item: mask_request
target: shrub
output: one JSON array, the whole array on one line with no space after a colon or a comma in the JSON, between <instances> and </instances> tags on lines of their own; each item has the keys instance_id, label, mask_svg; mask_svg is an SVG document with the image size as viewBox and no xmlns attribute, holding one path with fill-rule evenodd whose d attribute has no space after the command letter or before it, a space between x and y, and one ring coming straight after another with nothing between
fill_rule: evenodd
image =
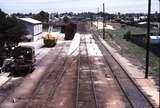
<instances>
[{"instance_id":1,"label":"shrub","mask_svg":"<svg viewBox=\"0 0 160 108\"><path fill-rule=\"evenodd\" d=\"M124 39L129 40L131 39L131 31L127 31L124 35Z\"/></svg>"}]
</instances>

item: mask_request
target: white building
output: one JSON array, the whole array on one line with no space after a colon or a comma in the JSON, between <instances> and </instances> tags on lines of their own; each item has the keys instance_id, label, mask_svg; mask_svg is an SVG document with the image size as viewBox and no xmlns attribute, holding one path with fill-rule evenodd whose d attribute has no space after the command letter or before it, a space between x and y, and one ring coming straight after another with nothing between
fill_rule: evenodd
<instances>
[{"instance_id":1,"label":"white building","mask_svg":"<svg viewBox=\"0 0 160 108\"><path fill-rule=\"evenodd\" d=\"M150 36L150 43L153 44L160 44L160 36Z\"/></svg>"},{"instance_id":2,"label":"white building","mask_svg":"<svg viewBox=\"0 0 160 108\"><path fill-rule=\"evenodd\" d=\"M28 31L30 35L34 36L39 34L42 33L42 22L31 18L19 18L25 25L27 29L27 31Z\"/></svg>"}]
</instances>

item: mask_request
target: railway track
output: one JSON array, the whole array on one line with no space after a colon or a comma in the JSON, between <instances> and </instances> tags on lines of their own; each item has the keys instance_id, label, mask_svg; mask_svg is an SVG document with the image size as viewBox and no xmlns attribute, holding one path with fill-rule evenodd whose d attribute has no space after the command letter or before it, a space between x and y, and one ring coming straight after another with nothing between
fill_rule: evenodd
<instances>
[{"instance_id":1,"label":"railway track","mask_svg":"<svg viewBox=\"0 0 160 108\"><path fill-rule=\"evenodd\" d=\"M41 81L36 88L32 95L28 101L25 102L27 103L23 106L26 108L32 108L36 107L41 108L43 107L47 108L47 106L49 102L54 96L56 90L64 74L66 69L65 68L66 62L67 64L68 57L62 57L61 53L62 54L63 54L62 52L64 47L62 47L58 54L56 56L53 62L53 66L50 66L50 68L47 68L52 70L48 70L47 76L46 74ZM45 96L41 96L41 93L47 93L45 94L43 95ZM48 88L48 90L44 90L44 88ZM59 63L55 62L59 60Z\"/></svg>"},{"instance_id":2,"label":"railway track","mask_svg":"<svg viewBox=\"0 0 160 108\"><path fill-rule=\"evenodd\" d=\"M20 81L18 82L20 83L16 84L15 83L17 82L13 82L14 77L10 76L0 87L0 97L1 95L0 99L0 103L4 103L3 102L7 97L8 96L14 91L15 91L16 88L21 84ZM47 54L44 56L36 62L36 65L40 64L42 61L47 55ZM9 88L11 89L7 91L6 90L4 94L4 88L7 88L5 87L9 85L10 86L13 86ZM42 51L39 52L39 53L35 55L36 57L39 56ZM22 82L24 78L19 78L19 80L21 80L21 82Z\"/></svg>"},{"instance_id":3,"label":"railway track","mask_svg":"<svg viewBox=\"0 0 160 108\"><path fill-rule=\"evenodd\" d=\"M49 108L49 105L54 99L56 91L60 84L63 77L67 70L72 64L68 64L71 62L71 59L69 63L69 57L64 55L63 49L65 48L63 44L61 47L56 53L54 58L52 58L53 62L53 64L48 66L47 74L44 75L39 82L31 95L27 97L22 98L20 101L22 102L20 106L14 108ZM81 41L79 49L79 55L77 63L76 80L76 89L75 104L75 108L100 108L100 103L98 99L98 92L96 91L95 78L95 71L92 59L89 55L88 53L86 40L85 36L81 35ZM94 33L94 38L99 47L100 48L103 55L105 64L109 67L112 74L114 78L113 78L120 88L128 102L131 107L132 108L154 108L154 106L148 99L145 95L134 82L127 73L126 71L121 65L108 50L103 43L99 38L95 31L92 31L93 35ZM50 59L51 55L55 52L51 49L48 53L40 59L37 63L38 66L44 65L41 60L45 60ZM2 102L0 99L0 103L2 103L6 98L8 94L7 94ZM4 86L8 83L10 82L10 80L3 85ZM37 56L40 54L39 52Z\"/></svg>"},{"instance_id":4,"label":"railway track","mask_svg":"<svg viewBox=\"0 0 160 108\"><path fill-rule=\"evenodd\" d=\"M86 43L85 37L83 37L85 36L81 37L81 40L79 52L79 58L77 64L77 77L76 86L77 84L76 89L76 97L75 108L99 108L98 102L96 94L96 88L94 84L94 76L95 78L93 70L94 68L89 57L87 48Z\"/></svg>"},{"instance_id":5,"label":"railway track","mask_svg":"<svg viewBox=\"0 0 160 108\"><path fill-rule=\"evenodd\" d=\"M14 80L13 77L9 77L8 80L5 81L0 87L0 106L2 102L3 103L12 92L16 90L16 89L21 83L24 79L22 78L16 79L18 80Z\"/></svg>"},{"instance_id":6,"label":"railway track","mask_svg":"<svg viewBox=\"0 0 160 108\"><path fill-rule=\"evenodd\" d=\"M41 59L37 61L36 66L37 64L37 68L43 65L44 65L42 58L43 59L48 59L46 60L50 59L52 59L47 57L52 57L53 54L56 55L56 56L53 61L54 64L58 56L60 56L60 53L64 52L62 51L64 47L64 43L60 46L61 48L60 47L58 52L58 47L54 49L49 49L51 50L47 53L49 54L47 54L41 58ZM24 97L20 98L20 101L23 101L21 105L26 107L27 106L26 99L28 103L28 100L34 100L34 99L30 99L34 96L30 96L28 97ZM2 105L4 101L8 99L8 96L12 95L10 94L12 93L16 90L14 89L10 89L10 92L6 94L4 98L1 100L0 101L0 107ZM34 95L35 96L36 96L36 91L37 92L38 92L35 88L35 91L33 91ZM41 82L40 84L39 82L38 86L42 86ZM54 67L52 65L47 68L49 68ZM20 84L24 81L19 82L21 83L17 83L20 85L22 85ZM41 80L45 80L47 79L43 79L43 76ZM14 88L18 88L18 86L16 83L17 86ZM48 74L48 78L49 77L48 73L47 75L44 76L47 76ZM8 83L4 84L5 85ZM34 98L36 99L37 97ZM49 69L48 71L50 71Z\"/></svg>"},{"instance_id":7,"label":"railway track","mask_svg":"<svg viewBox=\"0 0 160 108\"><path fill-rule=\"evenodd\" d=\"M20 83L15 85L17 86L14 85L15 83L13 81L14 77L10 76L9 77L0 87L0 97L1 95L0 99L0 103L2 103L7 97L9 95L14 91L16 87L18 87L18 85L22 84ZM9 86L13 85L13 87L14 88L9 88L11 89L7 92L6 90L4 94L4 87L5 89L7 85L11 85ZM37 64L38 64L42 61L40 59L38 62L37 60ZM19 80L22 80L24 78L19 78ZM35 55L37 56L40 54ZM43 56L42 59L44 58ZM2 97L3 97L3 98L2 99ZM6 98L5 99L5 97L6 97Z\"/></svg>"},{"instance_id":8,"label":"railway track","mask_svg":"<svg viewBox=\"0 0 160 108\"><path fill-rule=\"evenodd\" d=\"M12 80L12 77L9 77L0 87L1 88L2 88L8 83Z\"/></svg>"},{"instance_id":9,"label":"railway track","mask_svg":"<svg viewBox=\"0 0 160 108\"><path fill-rule=\"evenodd\" d=\"M127 72L116 59L105 46L100 39L99 35L94 31L92 31L93 35L94 35L93 37L101 50L102 53L104 57L105 62L109 67L114 77L114 78L118 84L124 94L126 98L130 104L132 108L154 108L154 106L146 96L140 89L137 85L128 74Z\"/></svg>"}]
</instances>

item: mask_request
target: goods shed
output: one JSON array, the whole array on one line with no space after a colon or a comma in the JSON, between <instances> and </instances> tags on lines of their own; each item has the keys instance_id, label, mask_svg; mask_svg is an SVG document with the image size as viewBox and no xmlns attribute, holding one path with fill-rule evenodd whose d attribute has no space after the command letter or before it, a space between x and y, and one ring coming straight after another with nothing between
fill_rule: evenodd
<instances>
[{"instance_id":1,"label":"goods shed","mask_svg":"<svg viewBox=\"0 0 160 108\"><path fill-rule=\"evenodd\" d=\"M42 33L43 29L42 31L42 22L31 18L19 18L24 24L25 25L27 30L30 36L31 34L32 36L32 37L41 33Z\"/></svg>"}]
</instances>

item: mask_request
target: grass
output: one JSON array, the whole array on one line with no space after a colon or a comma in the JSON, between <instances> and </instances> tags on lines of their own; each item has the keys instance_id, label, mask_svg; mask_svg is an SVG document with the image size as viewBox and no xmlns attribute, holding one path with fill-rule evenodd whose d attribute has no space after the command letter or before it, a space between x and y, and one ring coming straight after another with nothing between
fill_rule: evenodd
<instances>
[{"instance_id":1,"label":"grass","mask_svg":"<svg viewBox=\"0 0 160 108\"><path fill-rule=\"evenodd\" d=\"M105 40L113 47L118 50L121 55L129 59L133 64L137 66L141 69L144 70L145 68L145 58L146 50L143 48L135 44L128 41L123 38L125 33L128 31L131 31L131 34L142 34L146 33L146 29L144 28L133 27L131 26L121 27L121 25L119 24L115 24L109 23L116 29L114 30L106 30L106 38ZM160 64L159 60L160 58L151 52L150 53L150 70L150 74L157 75L158 75L159 71L159 64ZM100 33L102 33L102 30L99 30Z\"/></svg>"}]
</instances>

